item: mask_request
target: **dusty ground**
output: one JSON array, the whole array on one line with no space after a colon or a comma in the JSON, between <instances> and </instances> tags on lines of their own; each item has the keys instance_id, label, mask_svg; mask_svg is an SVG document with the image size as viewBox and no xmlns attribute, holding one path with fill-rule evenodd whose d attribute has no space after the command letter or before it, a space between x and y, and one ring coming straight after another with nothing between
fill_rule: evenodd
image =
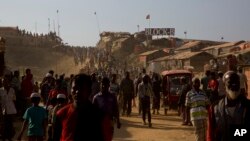
<instances>
[{"instance_id":1,"label":"dusty ground","mask_svg":"<svg viewBox=\"0 0 250 141\"><path fill-rule=\"evenodd\" d=\"M160 115L152 115L152 128L148 128L148 126L142 124L142 118L138 116L136 108L133 108L133 112L131 117L121 117L122 127L121 129L115 129L114 141L191 141L195 140L193 128L192 126L182 126L181 123L181 118L176 114L178 113L174 111L170 111L167 116L163 115L163 110L160 111Z\"/></svg>"},{"instance_id":2,"label":"dusty ground","mask_svg":"<svg viewBox=\"0 0 250 141\"><path fill-rule=\"evenodd\" d=\"M176 111L169 111L167 116L163 115L163 110L160 111L160 115L152 115L152 128L148 128L148 126L142 124L142 119L138 115L137 108L134 107L132 113L131 117L121 116L122 128L120 129L115 128L114 141L194 141L195 139L192 126L181 126L181 118L178 116ZM15 121L16 132L19 133L20 132L21 124L21 120L15 120ZM23 141L27 140L24 133ZM17 139L17 133L16 135L16 136L13 140Z\"/></svg>"}]
</instances>

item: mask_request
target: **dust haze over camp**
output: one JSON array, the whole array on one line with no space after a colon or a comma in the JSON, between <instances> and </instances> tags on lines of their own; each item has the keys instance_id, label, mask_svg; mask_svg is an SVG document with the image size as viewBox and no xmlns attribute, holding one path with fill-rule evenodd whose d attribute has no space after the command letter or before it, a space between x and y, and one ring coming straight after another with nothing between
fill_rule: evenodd
<instances>
[{"instance_id":1,"label":"dust haze over camp","mask_svg":"<svg viewBox=\"0 0 250 141\"><path fill-rule=\"evenodd\" d=\"M92 47L101 48L114 46L115 50L121 46L125 48L124 55L132 54L136 55L148 50L154 50L159 48L166 48L179 47L192 40L205 40L217 43L229 42L248 41L250 31L247 27L250 23L246 14L249 13L248 0L241 0L240 2L221 0L223 1L192 1L188 2L178 1L159 1L155 2L148 0L142 2L138 1L119 1L109 0L104 2L96 0L92 1L74 1L74 3L64 0L60 1L40 1L36 2L30 0L22 2L17 1L5 2L1 6L2 11L0 22L1 27L19 28L17 30L24 30L28 33L34 35L34 34L45 35L52 33L61 39L59 45L74 47ZM135 46L148 46L145 44L146 38L138 40L130 37L122 36L113 38L112 36L104 35L104 33L109 32L119 35L119 33L128 33L128 36L133 36L140 32L145 31L145 28L175 28L175 34L172 38L177 38L175 45L169 45L166 40L156 44L157 48L145 48L141 51L134 53ZM60 62L50 61L45 64L41 64L43 69L47 65L56 69L55 64L60 68ZM54 48L60 46L56 43L43 43L38 46L45 48ZM51 60L59 57L62 60L69 56L55 52L56 55L48 55L51 57L59 55ZM9 66L13 64L13 59L8 59L13 52L6 52L7 61L10 60ZM27 40L16 46L30 47L24 44L30 39L12 39L15 40ZM155 39L169 40L168 36L154 36ZM76 71L70 67L67 69L63 66L65 73ZM17 67L22 70L30 65L25 64ZM40 63L30 66L36 70ZM34 60L30 52L31 57L22 59L29 60ZM34 37L32 47L36 46ZM204 43L203 47L213 45ZM15 16L17 11L20 16ZM6 43L11 44L12 40ZM10 12L9 7L13 7ZM151 19L146 19L148 15ZM124 44L119 42L129 42ZM12 45L8 47L12 50ZM120 53L114 53L115 56ZM21 51L26 50L21 48ZM48 39L46 42L50 42ZM72 58L66 60L72 60Z\"/></svg>"},{"instance_id":2,"label":"dust haze over camp","mask_svg":"<svg viewBox=\"0 0 250 141\"><path fill-rule=\"evenodd\" d=\"M203 0L200 1L192 0L188 2L184 2L180 0L175 1L165 0L160 0L156 2L151 0L137 1L130 0L126 1L106 0L108 1L94 0L76 0L72 2L66 0L56 1L47 0L39 1L28 0L24 1L13 0L9 1L6 1L1 4L1 10L2 8L0 23L1 26L19 26L20 29L24 29L28 31L42 33L48 33L49 30L58 32L58 21L59 19L60 30L59 34L65 43L76 46L95 46L99 39L99 32L107 31L116 32L127 32L134 33L138 31L138 24L139 26L139 31L149 27L149 23L146 19L146 17L149 13L151 20L150 26L156 28L176 28L176 37L185 38L185 30L189 39L196 39L220 41L223 36L225 41L231 41L248 40L249 32L249 21L247 13L249 13L249 0L243 0L238 1L230 0L223 0L219 1L213 0L209 1ZM10 11L9 7L13 7Z\"/></svg>"},{"instance_id":3,"label":"dust haze over camp","mask_svg":"<svg viewBox=\"0 0 250 141\"><path fill-rule=\"evenodd\" d=\"M217 41L185 39L172 36L161 38L156 38L151 35L146 35L144 30L133 34L128 32L102 32L100 35L100 39L97 43L96 47L85 47L73 46L63 43L62 39L52 32L48 34L33 34L21 29L17 27L0 27L0 33L4 39L6 37L6 67L12 70L19 69L23 73L26 68L31 68L38 79L41 79L48 70L52 69L59 73L64 73L68 75L72 73L76 73L82 70L89 73L103 67L110 68L114 71L118 69L122 70L127 69L134 71L139 71L141 67L145 67L151 71L155 71L158 73L166 69L178 69L190 66L194 68L194 72L199 73L203 72L204 65L208 64L211 59L218 57L223 65L226 55L231 53L242 54L246 62L249 62L248 49L249 45L249 41L239 41L235 42ZM220 67L225 69L225 64ZM195 61L203 59L203 61Z\"/></svg>"}]
</instances>

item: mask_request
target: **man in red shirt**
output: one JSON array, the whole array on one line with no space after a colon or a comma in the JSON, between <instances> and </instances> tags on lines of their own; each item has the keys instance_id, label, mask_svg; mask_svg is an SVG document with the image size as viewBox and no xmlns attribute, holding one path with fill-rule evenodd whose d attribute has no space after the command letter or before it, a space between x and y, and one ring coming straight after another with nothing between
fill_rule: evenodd
<instances>
[{"instance_id":1,"label":"man in red shirt","mask_svg":"<svg viewBox=\"0 0 250 141\"><path fill-rule=\"evenodd\" d=\"M26 98L30 97L31 93L33 92L34 82L33 78L33 74L32 74L30 69L26 69L26 74L23 78L22 82L21 83L21 88L23 96Z\"/></svg>"},{"instance_id":2,"label":"man in red shirt","mask_svg":"<svg viewBox=\"0 0 250 141\"><path fill-rule=\"evenodd\" d=\"M49 107L47 106L52 105L54 107L56 105L57 97L58 94L63 94L67 97L68 95L66 91L62 88L62 80L57 79L55 84L55 88L50 90L47 103L46 106Z\"/></svg>"},{"instance_id":3,"label":"man in red shirt","mask_svg":"<svg viewBox=\"0 0 250 141\"><path fill-rule=\"evenodd\" d=\"M53 136L53 141L82 141L86 139L96 141L111 141L112 137L111 137L109 129L105 129L106 126L108 128L109 120L104 118L104 114L98 107L94 105L89 101L89 97L91 93L91 79L89 75L83 74L79 74L74 77L72 87L72 93L73 103L66 106L61 109L57 112Z\"/></svg>"},{"instance_id":4,"label":"man in red shirt","mask_svg":"<svg viewBox=\"0 0 250 141\"><path fill-rule=\"evenodd\" d=\"M216 74L215 72L211 72L210 77L211 77L209 82L208 84L208 88L210 91L210 95L209 97L210 101L212 104L217 102L218 100L218 90L219 84L217 79L216 78Z\"/></svg>"}]
</instances>

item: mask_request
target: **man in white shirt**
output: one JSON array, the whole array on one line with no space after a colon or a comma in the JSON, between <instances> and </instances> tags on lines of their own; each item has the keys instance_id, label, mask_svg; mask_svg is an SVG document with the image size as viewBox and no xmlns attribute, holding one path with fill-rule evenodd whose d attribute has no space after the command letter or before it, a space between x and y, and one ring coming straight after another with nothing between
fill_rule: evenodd
<instances>
[{"instance_id":1,"label":"man in white shirt","mask_svg":"<svg viewBox=\"0 0 250 141\"><path fill-rule=\"evenodd\" d=\"M15 115L17 113L16 108L14 102L16 101L16 97L14 89L10 87L10 83L9 79L5 77L3 80L3 87L0 91L1 102L3 118L4 123L2 129L3 127L3 130L2 137L4 141L6 139L11 140L13 136L14 138L15 132L15 130L13 126L13 119L12 121L13 115Z\"/></svg>"}]
</instances>

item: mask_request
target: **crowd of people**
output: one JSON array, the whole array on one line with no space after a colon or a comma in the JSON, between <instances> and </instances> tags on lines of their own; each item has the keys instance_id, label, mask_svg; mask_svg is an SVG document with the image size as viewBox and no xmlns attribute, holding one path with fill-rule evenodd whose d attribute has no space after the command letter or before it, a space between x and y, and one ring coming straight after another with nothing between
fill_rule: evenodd
<instances>
[{"instance_id":1,"label":"crowd of people","mask_svg":"<svg viewBox=\"0 0 250 141\"><path fill-rule=\"evenodd\" d=\"M0 118L1 127L0 134L3 140L11 140L17 134L18 140L22 139L24 131L28 129L27 137L31 141L46 139L50 141L63 140L82 140L83 137L81 132L84 130L86 134L97 140L103 140L107 141L112 140L114 132L115 126L119 129L121 126L120 115L130 117L132 112L132 107L135 103L136 97L139 97L139 111L142 116L143 124L147 125L146 120L146 115L148 115L148 126L152 128L150 107L151 103L151 98L153 98L153 105L154 110L153 114L159 114L160 102L161 81L157 74L150 76L146 74L145 69L135 79L131 78L130 72L125 72L118 82L117 78L122 74L99 73L95 72L90 75L82 73L75 75L71 75L66 78L64 74L57 76L52 69L48 72L40 83L34 80L31 69L26 69L25 75L20 78L19 70L5 75L1 81L0 97L1 119ZM16 119L21 116L23 120L23 125L20 132L16 131L13 125L13 119ZM92 136L94 132L97 136Z\"/></svg>"},{"instance_id":2,"label":"crowd of people","mask_svg":"<svg viewBox=\"0 0 250 141\"><path fill-rule=\"evenodd\" d=\"M129 72L125 70L123 78L120 73L106 73L94 72L90 75L85 73L73 74L66 78L64 74L57 76L52 69L47 73L40 84L34 81L31 69L26 69L25 75L21 77L18 71L5 75L1 81L0 98L0 106L1 110L0 115L1 127L0 132L2 139L11 141L14 136L18 136L18 140L22 139L24 131L27 129L27 134L29 141L40 141L44 140L53 141L78 141L88 138L98 141L111 141L116 127L121 128L122 124L120 120L120 116L125 116L130 117L132 112L132 107L136 105L136 100L138 100L138 113L141 117L143 126L153 127L151 114L158 114L161 106L162 90L162 76L156 73L147 73L144 68L134 79ZM238 126L250 127L250 123L248 119L250 118L249 101L246 97L248 89L247 84L247 79L240 66L236 71L230 70L225 73L206 70L205 76L200 79L194 76L191 83L184 78L181 81L182 86L178 103L183 119L182 125L189 125L194 126L196 139L198 141L219 141L230 140L231 127ZM23 121L23 125L20 131L16 131L13 125L13 118L22 116Z\"/></svg>"},{"instance_id":3,"label":"crowd of people","mask_svg":"<svg viewBox=\"0 0 250 141\"><path fill-rule=\"evenodd\" d=\"M248 98L247 100L248 92L247 78L243 71L241 66L234 70L229 70L225 73L218 71L213 71L207 70L204 76L200 79L197 77L193 77L192 82L188 83L185 79L182 80L183 84L180 97L179 104L182 110L183 121L182 125L190 125L194 126L195 130L195 136L197 141L226 141L235 140L234 133L236 129L246 129L250 127L250 121L249 123L250 113L250 102Z\"/></svg>"}]
</instances>

